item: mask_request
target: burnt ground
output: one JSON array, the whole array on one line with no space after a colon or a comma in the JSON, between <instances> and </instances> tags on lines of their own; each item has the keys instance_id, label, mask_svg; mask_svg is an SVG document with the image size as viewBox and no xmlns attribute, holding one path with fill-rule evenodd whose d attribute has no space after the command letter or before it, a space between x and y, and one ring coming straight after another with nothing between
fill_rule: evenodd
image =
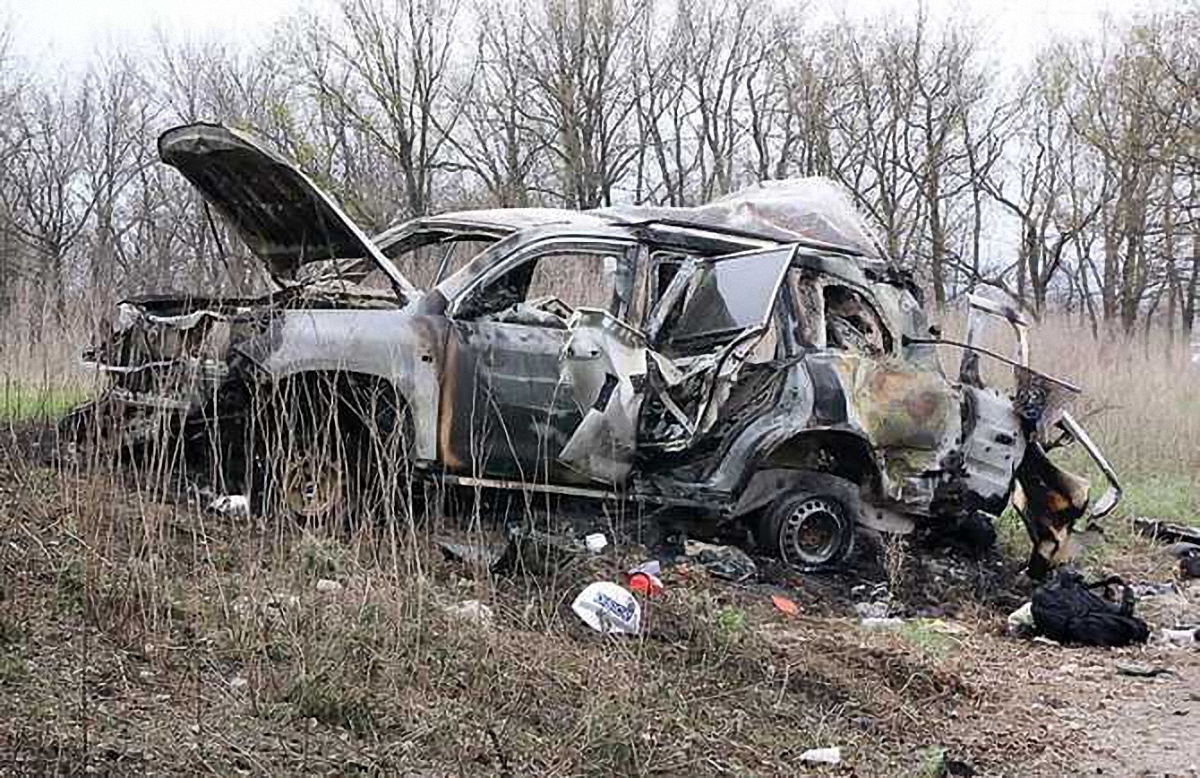
<instances>
[{"instance_id":1,"label":"burnt ground","mask_svg":"<svg viewBox=\"0 0 1200 778\"><path fill-rule=\"evenodd\" d=\"M1200 775L1200 742L1194 736L1200 711L1200 649L1161 645L1117 650L1072 649L1005 636L1005 616L1031 590L1013 561L914 548L841 575L806 575L763 563L763 581L740 585L714 578L693 561L663 555L665 592L645 604L643 636L621 640L592 634L570 611L570 601L587 582L611 580L652 553L625 536L598 557L571 558L549 569L500 575L443 557L433 539L500 542L502 535L470 514L408 532L396 526L298 527L296 523L215 517L178 492L159 498L131 473L46 465L47 437L30 432L10 439L0 476L0 719L0 774L491 775L668 774L923 776L944 775ZM1200 582L1180 592L1144 599L1138 608L1155 626L1200 620ZM1132 544L1111 566L1134 581L1171 581L1171 565L1149 544ZM854 607L889 587L900 628L874 631L861 626ZM445 608L469 599L483 600L494 613L488 624L453 616ZM799 755L821 746L841 746L844 761L835 767L807 764ZM1116 674L1124 661L1168 668L1171 673L1147 679ZM795 601L800 614L787 616L771 604L774 593ZM597 515L594 521L612 531L614 519Z\"/></svg>"}]
</instances>

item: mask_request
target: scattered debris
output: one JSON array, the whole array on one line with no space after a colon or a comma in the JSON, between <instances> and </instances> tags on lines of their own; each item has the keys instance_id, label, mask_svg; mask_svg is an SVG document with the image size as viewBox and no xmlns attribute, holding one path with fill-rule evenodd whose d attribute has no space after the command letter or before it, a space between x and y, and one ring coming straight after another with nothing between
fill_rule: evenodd
<instances>
[{"instance_id":1,"label":"scattered debris","mask_svg":"<svg viewBox=\"0 0 1200 778\"><path fill-rule=\"evenodd\" d=\"M687 540L685 546L686 556L692 557L714 576L737 582L744 582L756 576L757 566L753 559L744 551L735 547L710 544L692 540Z\"/></svg>"},{"instance_id":2,"label":"scattered debris","mask_svg":"<svg viewBox=\"0 0 1200 778\"><path fill-rule=\"evenodd\" d=\"M662 592L664 586L661 580L658 576L641 572L635 572L627 576L629 589L647 597L652 597L657 595Z\"/></svg>"},{"instance_id":3,"label":"scattered debris","mask_svg":"<svg viewBox=\"0 0 1200 778\"><path fill-rule=\"evenodd\" d=\"M503 556L507 545L461 543L438 540L436 544L448 560L457 561L472 567L478 566L489 569Z\"/></svg>"},{"instance_id":4,"label":"scattered debris","mask_svg":"<svg viewBox=\"0 0 1200 778\"><path fill-rule=\"evenodd\" d=\"M648 560L628 570L628 574L632 575L638 573L657 576L661 574L661 563L657 560Z\"/></svg>"},{"instance_id":5,"label":"scattered debris","mask_svg":"<svg viewBox=\"0 0 1200 778\"><path fill-rule=\"evenodd\" d=\"M1027 602L1008 615L1006 625L1006 634L1011 636L1024 638L1031 637L1037 632L1032 611L1032 602Z\"/></svg>"},{"instance_id":6,"label":"scattered debris","mask_svg":"<svg viewBox=\"0 0 1200 778\"><path fill-rule=\"evenodd\" d=\"M1160 675L1174 673L1170 669L1159 666L1153 666L1131 662L1118 662L1116 666L1117 674L1122 676L1152 678Z\"/></svg>"},{"instance_id":7,"label":"scattered debris","mask_svg":"<svg viewBox=\"0 0 1200 778\"><path fill-rule=\"evenodd\" d=\"M882 601L874 602L862 602L856 603L854 607L855 611L861 619L882 619L887 618L891 610L890 602Z\"/></svg>"},{"instance_id":8,"label":"scattered debris","mask_svg":"<svg viewBox=\"0 0 1200 778\"><path fill-rule=\"evenodd\" d=\"M1153 540L1169 543L1186 543L1200 545L1200 529L1170 522L1144 517L1136 517L1133 522L1135 530Z\"/></svg>"},{"instance_id":9,"label":"scattered debris","mask_svg":"<svg viewBox=\"0 0 1200 778\"><path fill-rule=\"evenodd\" d=\"M597 582L586 587L573 602L572 609L584 623L594 630L606 634L636 634L640 631L641 613L640 605L630 592L614 583L608 582Z\"/></svg>"},{"instance_id":10,"label":"scattered debris","mask_svg":"<svg viewBox=\"0 0 1200 778\"><path fill-rule=\"evenodd\" d=\"M804 762L836 765L841 762L841 751L840 747L828 747L826 748L820 748L810 749L804 752L800 756L800 760Z\"/></svg>"},{"instance_id":11,"label":"scattered debris","mask_svg":"<svg viewBox=\"0 0 1200 778\"><path fill-rule=\"evenodd\" d=\"M341 591L344 587L340 582L329 579L319 579L316 584L316 591L323 593L335 593Z\"/></svg>"},{"instance_id":12,"label":"scattered debris","mask_svg":"<svg viewBox=\"0 0 1200 778\"><path fill-rule=\"evenodd\" d=\"M467 600L454 605L444 607L444 612L449 616L464 621L473 623L483 627L491 627L494 617L492 609L487 605L477 600Z\"/></svg>"},{"instance_id":13,"label":"scattered debris","mask_svg":"<svg viewBox=\"0 0 1200 778\"><path fill-rule=\"evenodd\" d=\"M603 551L608 545L608 540L604 533L594 533L585 536L584 541L585 546L590 553L597 554Z\"/></svg>"},{"instance_id":14,"label":"scattered debris","mask_svg":"<svg viewBox=\"0 0 1200 778\"><path fill-rule=\"evenodd\" d=\"M236 676L229 681L230 688L239 689L246 687L248 684L248 679L241 676Z\"/></svg>"},{"instance_id":15,"label":"scattered debris","mask_svg":"<svg viewBox=\"0 0 1200 778\"><path fill-rule=\"evenodd\" d=\"M800 610L798 605L792 600L786 597L779 595L772 595L772 601L776 609L789 616L795 616L799 615Z\"/></svg>"},{"instance_id":16,"label":"scattered debris","mask_svg":"<svg viewBox=\"0 0 1200 778\"><path fill-rule=\"evenodd\" d=\"M664 585L659 577L661 566L658 560L649 560L633 567L628 570L625 575L626 582L631 590L647 597L655 596L663 591Z\"/></svg>"},{"instance_id":17,"label":"scattered debris","mask_svg":"<svg viewBox=\"0 0 1200 778\"><path fill-rule=\"evenodd\" d=\"M220 496L211 501L208 506L209 511L218 515L233 518L246 518L250 516L250 504L248 496L237 494Z\"/></svg>"},{"instance_id":18,"label":"scattered debris","mask_svg":"<svg viewBox=\"0 0 1200 778\"><path fill-rule=\"evenodd\" d=\"M1143 598L1177 594L1174 584L1167 582L1165 583L1152 583L1134 584L1129 587L1137 598Z\"/></svg>"},{"instance_id":19,"label":"scattered debris","mask_svg":"<svg viewBox=\"0 0 1200 778\"><path fill-rule=\"evenodd\" d=\"M1200 628L1178 629L1161 628L1158 634L1161 641L1172 645L1183 646L1192 646L1200 644Z\"/></svg>"},{"instance_id":20,"label":"scattered debris","mask_svg":"<svg viewBox=\"0 0 1200 778\"><path fill-rule=\"evenodd\" d=\"M1056 641L1065 644L1114 647L1146 642L1150 632L1145 622L1133 615L1135 599L1132 591L1119 577L1112 577L1089 585L1078 571L1064 567L1052 581L1039 587L1034 593L1031 610L1035 626L1039 632ZM1094 593L1095 588L1119 587L1122 591L1120 604L1111 602Z\"/></svg>"}]
</instances>

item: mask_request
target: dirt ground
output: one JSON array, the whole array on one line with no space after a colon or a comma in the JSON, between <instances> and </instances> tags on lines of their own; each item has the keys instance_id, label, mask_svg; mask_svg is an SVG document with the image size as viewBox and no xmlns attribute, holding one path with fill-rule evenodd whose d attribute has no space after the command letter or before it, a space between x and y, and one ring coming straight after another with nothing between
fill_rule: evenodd
<instances>
[{"instance_id":1,"label":"dirt ground","mask_svg":"<svg viewBox=\"0 0 1200 778\"><path fill-rule=\"evenodd\" d=\"M777 775L920 776L1200 775L1200 649L1161 645L1115 650L1069 648L1005 636L1005 616L1031 592L1013 560L968 561L952 551L910 549L892 568L893 609L905 619L897 629L864 629L854 609L890 583L884 566L866 561L854 575L805 575L762 564L763 581L738 585L714 578L693 562L663 553L665 592L646 603L643 635L625 640L590 633L570 612L571 599L591 580L613 580L652 552L622 540L597 557L573 559L545 570L497 575L439 554L435 536L480 541L501 537L485 523L467 533L461 520L407 531L393 526L328 529L210 515L185 495L155 496L128 473L49 466L26 437L0 468L0 711L0 775L92 774L349 775ZM1200 622L1200 581L1138 603L1152 627ZM1142 543L1120 556L1116 571L1139 583L1173 581L1171 565L1157 548ZM446 608L476 598L492 609L487 621L457 618ZM806 749L840 746L842 763L827 767L802 760ZM1148 679L1117 674L1121 662L1165 668L1168 672ZM785 595L800 607L793 617L775 608L771 595Z\"/></svg>"}]
</instances>

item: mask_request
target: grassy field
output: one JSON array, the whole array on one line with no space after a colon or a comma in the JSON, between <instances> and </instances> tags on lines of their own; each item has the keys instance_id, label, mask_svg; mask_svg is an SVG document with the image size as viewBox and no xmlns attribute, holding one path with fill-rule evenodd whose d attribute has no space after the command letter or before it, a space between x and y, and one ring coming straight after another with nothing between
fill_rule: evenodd
<instances>
[{"instance_id":1,"label":"grassy field","mask_svg":"<svg viewBox=\"0 0 1200 778\"><path fill-rule=\"evenodd\" d=\"M868 565L855 576L789 578L747 586L730 586L695 569L671 568L664 597L648 603L644 635L627 642L600 638L575 621L568 604L586 582L611 579L649 552L629 542L546 575L498 576L441 558L432 538L497 539L485 520L463 524L439 517L417 530L395 526L303 527L292 521L227 519L205 513L200 495L165 491L150 475L129 467L87 467L43 458L54 443L36 424L86 395L92 379L73 363L83 337L37 347L10 340L1 348L6 455L0 470L0 708L0 775L64 774L375 775L765 775L814 773L901 776L942 776L952 760L965 760L985 775L1064 775L1093 759L1111 774L1125 774L1095 736L1130 707L1200 682L1200 666L1155 649L1071 653L1075 677L1062 676L1063 653L1002 636L1004 617L1030 590L1016 573L1029 545L1015 521L1002 524L1007 557L971 563L945 554L902 549L889 583L907 620L898 632L862 630L853 611L855 585L889 582L888 570ZM1135 514L1195 523L1199 506L1200 417L1191 369L1161 346L1102 344L1056 320L1035 333L1035 363L1086 388L1078 413L1123 476L1127 497L1108 524L1108 541L1087 551L1087 565L1148 580L1170 580L1170 571L1153 546L1129 532ZM1173 680L1089 684L1088 673L1112 674L1115 661L1164 659L1177 670ZM801 761L806 748L842 746L845 765L823 769ZM477 599L493 610L488 622L463 621L450 608ZM784 616L770 600L778 592L799 603L799 617Z\"/></svg>"}]
</instances>

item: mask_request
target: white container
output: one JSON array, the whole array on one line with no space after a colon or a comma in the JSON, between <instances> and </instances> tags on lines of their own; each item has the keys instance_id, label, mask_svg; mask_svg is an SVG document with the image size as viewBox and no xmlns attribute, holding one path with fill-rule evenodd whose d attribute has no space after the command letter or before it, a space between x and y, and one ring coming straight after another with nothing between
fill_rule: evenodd
<instances>
[{"instance_id":1,"label":"white container","mask_svg":"<svg viewBox=\"0 0 1200 778\"><path fill-rule=\"evenodd\" d=\"M606 536L602 533L595 533L585 536L584 541L586 547L591 553L596 554L600 553L608 544Z\"/></svg>"}]
</instances>

